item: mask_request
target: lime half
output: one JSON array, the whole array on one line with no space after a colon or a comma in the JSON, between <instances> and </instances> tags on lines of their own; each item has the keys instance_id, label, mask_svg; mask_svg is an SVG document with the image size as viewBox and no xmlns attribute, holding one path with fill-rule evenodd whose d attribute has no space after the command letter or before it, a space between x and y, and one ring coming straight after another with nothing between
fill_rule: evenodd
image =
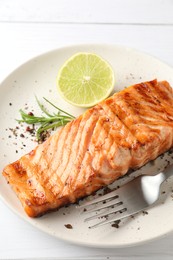
<instances>
[{"instance_id":1,"label":"lime half","mask_svg":"<svg viewBox=\"0 0 173 260\"><path fill-rule=\"evenodd\" d=\"M114 85L114 74L112 69L110 65L103 59L97 55L92 53L77 53L65 62L65 63L60 70L57 77L57 86L58 90L63 98L70 103L77 106L84 107L90 107L94 105L108 97L113 89Z\"/></svg>"}]
</instances>

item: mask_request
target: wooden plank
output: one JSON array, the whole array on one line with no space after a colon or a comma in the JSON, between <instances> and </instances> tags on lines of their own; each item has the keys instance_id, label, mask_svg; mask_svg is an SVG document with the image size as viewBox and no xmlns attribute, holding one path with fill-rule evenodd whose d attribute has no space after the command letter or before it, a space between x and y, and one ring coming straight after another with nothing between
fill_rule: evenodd
<instances>
[{"instance_id":1,"label":"wooden plank","mask_svg":"<svg viewBox=\"0 0 173 260\"><path fill-rule=\"evenodd\" d=\"M9 0L0 0L0 21L4 21L15 22L20 21L29 22L74 23L96 23L125 24L129 23L134 24L173 24L173 1L167 0L141 0L143 1L135 0L89 0L85 1L77 0L36 0L38 1L32 0L28 1L18 0L13 1Z\"/></svg>"}]
</instances>

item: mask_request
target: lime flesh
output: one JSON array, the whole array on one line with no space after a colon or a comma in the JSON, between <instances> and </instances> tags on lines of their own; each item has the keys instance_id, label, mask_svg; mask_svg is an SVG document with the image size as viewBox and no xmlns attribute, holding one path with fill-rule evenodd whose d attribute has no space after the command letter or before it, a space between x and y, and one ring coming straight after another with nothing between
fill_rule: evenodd
<instances>
[{"instance_id":1,"label":"lime flesh","mask_svg":"<svg viewBox=\"0 0 173 260\"><path fill-rule=\"evenodd\" d=\"M97 55L92 53L77 53L67 60L60 70L57 77L57 87L59 92L64 99L70 103L77 106L84 107L90 107L98 103L108 97L113 89L114 85L114 74L112 69L110 65L103 59Z\"/></svg>"}]
</instances>

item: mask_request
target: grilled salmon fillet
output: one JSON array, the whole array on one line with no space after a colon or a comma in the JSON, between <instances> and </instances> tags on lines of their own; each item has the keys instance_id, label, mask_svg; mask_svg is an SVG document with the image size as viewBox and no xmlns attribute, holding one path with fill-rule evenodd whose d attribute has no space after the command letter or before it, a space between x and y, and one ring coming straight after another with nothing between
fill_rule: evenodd
<instances>
[{"instance_id":1,"label":"grilled salmon fillet","mask_svg":"<svg viewBox=\"0 0 173 260\"><path fill-rule=\"evenodd\" d=\"M121 176L125 175L130 168L135 169L144 165L149 161L154 159L169 149L173 146L173 92L168 82L164 81L161 82L153 81L133 85L114 95L90 109L58 131L43 143L38 146L28 154L24 155L20 159L5 167L3 174L14 190L19 198L27 214L31 217L37 217L49 211L57 209L69 203L73 203L80 198L91 194L102 187L111 183Z\"/></svg>"}]
</instances>

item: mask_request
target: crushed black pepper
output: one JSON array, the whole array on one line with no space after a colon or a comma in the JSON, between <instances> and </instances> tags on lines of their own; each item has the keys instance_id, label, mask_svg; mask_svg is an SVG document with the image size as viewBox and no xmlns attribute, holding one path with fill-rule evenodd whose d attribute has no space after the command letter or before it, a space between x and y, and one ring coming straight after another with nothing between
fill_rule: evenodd
<instances>
[{"instance_id":1,"label":"crushed black pepper","mask_svg":"<svg viewBox=\"0 0 173 260\"><path fill-rule=\"evenodd\" d=\"M146 211L142 211L143 215L148 215L148 212Z\"/></svg>"},{"instance_id":2,"label":"crushed black pepper","mask_svg":"<svg viewBox=\"0 0 173 260\"><path fill-rule=\"evenodd\" d=\"M16 125L16 128L9 128L9 129L16 138L17 136L17 131L19 128L18 129ZM7 130L8 130L8 129L7 128Z\"/></svg>"},{"instance_id":3,"label":"crushed black pepper","mask_svg":"<svg viewBox=\"0 0 173 260\"><path fill-rule=\"evenodd\" d=\"M70 224L65 224L64 226L68 229L73 229L73 226Z\"/></svg>"},{"instance_id":4,"label":"crushed black pepper","mask_svg":"<svg viewBox=\"0 0 173 260\"><path fill-rule=\"evenodd\" d=\"M103 195L105 195L110 192L112 191L109 187L105 187L103 193Z\"/></svg>"},{"instance_id":5,"label":"crushed black pepper","mask_svg":"<svg viewBox=\"0 0 173 260\"><path fill-rule=\"evenodd\" d=\"M42 143L50 137L50 132L49 131L45 131L41 133L40 134L40 138L38 143Z\"/></svg>"},{"instance_id":6,"label":"crushed black pepper","mask_svg":"<svg viewBox=\"0 0 173 260\"><path fill-rule=\"evenodd\" d=\"M116 221L112 224L110 225L115 228L119 228L119 223L120 225L121 220L118 220Z\"/></svg>"}]
</instances>

